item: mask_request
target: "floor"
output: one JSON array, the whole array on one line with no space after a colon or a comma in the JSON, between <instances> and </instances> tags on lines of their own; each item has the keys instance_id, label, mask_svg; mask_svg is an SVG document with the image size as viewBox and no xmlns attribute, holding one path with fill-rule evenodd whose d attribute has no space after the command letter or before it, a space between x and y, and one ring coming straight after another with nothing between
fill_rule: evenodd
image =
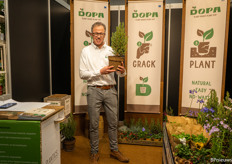
<instances>
[{"instance_id":1,"label":"floor","mask_svg":"<svg viewBox=\"0 0 232 164\"><path fill-rule=\"evenodd\" d=\"M135 145L119 144L119 150L130 159L130 164L162 164L162 147L144 146L139 145ZM90 147L89 143L89 139L83 136L76 136L76 144L74 150L71 152L65 152L62 148L61 155L61 164L89 164ZM118 164L122 163L114 159L110 158L109 153L110 155L109 143L108 138L105 134L102 139L100 139L99 145L99 149L100 157L98 163L101 164Z\"/></svg>"}]
</instances>

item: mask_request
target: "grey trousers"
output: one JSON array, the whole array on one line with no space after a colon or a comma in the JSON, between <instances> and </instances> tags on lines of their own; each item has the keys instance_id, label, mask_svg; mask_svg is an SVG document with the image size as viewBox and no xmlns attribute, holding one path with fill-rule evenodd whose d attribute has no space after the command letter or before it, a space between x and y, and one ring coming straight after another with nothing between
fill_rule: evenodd
<instances>
[{"instance_id":1,"label":"grey trousers","mask_svg":"<svg viewBox=\"0 0 232 164\"><path fill-rule=\"evenodd\" d=\"M102 106L103 105L106 116L106 117L108 124L108 133L110 144L110 149L113 150L117 151L118 149L117 134L117 129L118 119L117 114L118 116L117 99L117 92L114 87L110 89L106 90L103 90L99 88L93 87L88 87L87 94L88 111L90 122L90 127L89 132L90 130L90 136L91 154L93 154L98 153L99 143L99 131L98 133L99 122L100 110Z\"/></svg>"}]
</instances>

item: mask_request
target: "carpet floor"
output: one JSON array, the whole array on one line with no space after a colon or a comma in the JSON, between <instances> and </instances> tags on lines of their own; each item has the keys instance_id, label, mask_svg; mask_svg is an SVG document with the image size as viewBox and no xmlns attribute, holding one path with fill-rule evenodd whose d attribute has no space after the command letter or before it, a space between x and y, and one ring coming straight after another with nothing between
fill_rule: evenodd
<instances>
[{"instance_id":1,"label":"carpet floor","mask_svg":"<svg viewBox=\"0 0 232 164\"><path fill-rule=\"evenodd\" d=\"M130 164L162 164L162 147L147 146L137 145L119 144L119 150L126 156L130 159ZM83 136L76 136L76 142L74 150L71 152L65 152L62 148L61 153L61 164L89 164L90 150L90 148L89 139ZM110 152L108 136L104 135L102 139L100 139L99 144L99 153L100 157L98 163L101 164L118 164L122 163L112 158L110 158Z\"/></svg>"}]
</instances>

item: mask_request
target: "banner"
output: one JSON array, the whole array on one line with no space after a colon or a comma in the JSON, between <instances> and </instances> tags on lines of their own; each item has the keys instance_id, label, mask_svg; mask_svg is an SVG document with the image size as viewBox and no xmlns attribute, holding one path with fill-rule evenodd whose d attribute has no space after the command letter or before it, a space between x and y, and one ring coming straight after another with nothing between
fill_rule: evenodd
<instances>
[{"instance_id":1,"label":"banner","mask_svg":"<svg viewBox=\"0 0 232 164\"><path fill-rule=\"evenodd\" d=\"M209 97L210 90L215 89L218 95L219 101L221 101L223 74L223 68L225 44L226 29L227 7L227 0L186 0L185 20L184 43L184 47L183 56L183 65L182 96L181 109L178 114L185 114L191 107L191 110L195 111L199 110Z\"/></svg>"},{"instance_id":2,"label":"banner","mask_svg":"<svg viewBox=\"0 0 232 164\"><path fill-rule=\"evenodd\" d=\"M104 23L106 26L106 33L105 40L107 44L108 38L108 2L100 1L83 1L75 0L74 3L74 88L75 86L74 95L74 102L75 108L74 112L76 113L87 112L87 97L86 99L87 91L87 81L85 80L80 79L79 74L79 61L82 49L86 46L87 46L92 43L91 30L91 25L98 21Z\"/></svg>"},{"instance_id":3,"label":"banner","mask_svg":"<svg viewBox=\"0 0 232 164\"><path fill-rule=\"evenodd\" d=\"M155 113L160 113L160 99L161 77L162 55L162 48L163 20L163 1L129 1L128 4L128 55L127 66L128 70L127 77L127 111L130 112Z\"/></svg>"},{"instance_id":4,"label":"banner","mask_svg":"<svg viewBox=\"0 0 232 164\"><path fill-rule=\"evenodd\" d=\"M41 127L40 125L40 121L29 121L7 120L0 120L0 163L3 164L10 163L39 164L42 162L41 159L41 144L40 131Z\"/></svg>"}]
</instances>

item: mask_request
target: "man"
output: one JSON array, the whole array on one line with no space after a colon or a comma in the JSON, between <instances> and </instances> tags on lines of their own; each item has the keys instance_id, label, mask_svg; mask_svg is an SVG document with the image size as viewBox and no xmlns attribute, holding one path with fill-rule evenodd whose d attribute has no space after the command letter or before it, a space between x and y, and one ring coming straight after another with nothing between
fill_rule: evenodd
<instances>
[{"instance_id":1,"label":"man","mask_svg":"<svg viewBox=\"0 0 232 164\"><path fill-rule=\"evenodd\" d=\"M100 109L102 105L103 105L108 123L108 132L111 152L110 157L114 158L122 162L129 162L128 158L125 157L122 153L118 151L117 132L117 126L118 122L117 117L118 110L117 105L117 93L115 89L116 83L114 77L114 71L121 77L125 76L126 72L123 64L117 68L117 70L111 69L114 67L109 65L108 56L113 56L112 49L111 47L106 45L104 41L106 31L106 27L102 22L97 22L92 25L91 31L93 39L93 43L83 49L81 54L80 61L80 78L86 80L88 87L87 94L88 112L90 120L90 134L91 156L91 163L97 164L99 157L98 151L99 141L98 129L99 123Z\"/></svg>"}]
</instances>

